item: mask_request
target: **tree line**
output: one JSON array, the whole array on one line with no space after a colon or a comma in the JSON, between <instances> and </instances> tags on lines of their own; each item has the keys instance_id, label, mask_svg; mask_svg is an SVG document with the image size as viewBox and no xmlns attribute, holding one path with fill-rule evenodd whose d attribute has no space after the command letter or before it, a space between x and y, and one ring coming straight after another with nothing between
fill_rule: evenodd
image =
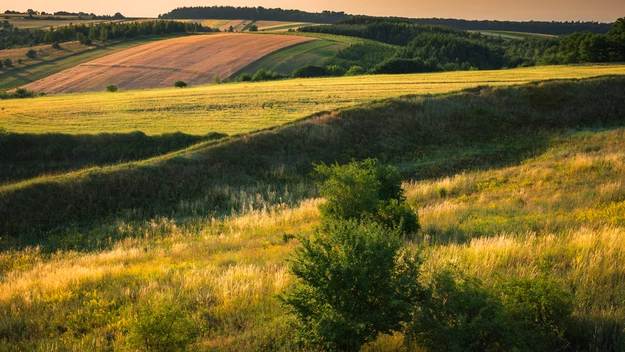
<instances>
[{"instance_id":1,"label":"tree line","mask_svg":"<svg viewBox=\"0 0 625 352\"><path fill-rule=\"evenodd\" d=\"M556 38L529 37L522 40L509 40L440 26L415 24L408 21L377 18L356 17L332 25L303 27L298 31L310 33L322 33L363 38L397 46L398 50L367 44L353 45L339 52L331 62L347 68L355 65L365 67L369 73L405 73L481 69L496 69L545 64L562 64L596 62L618 62L625 61L625 17L616 21L609 32L605 34L594 34L589 31L574 33L570 35ZM341 56L352 60L340 60Z\"/></svg>"},{"instance_id":2,"label":"tree line","mask_svg":"<svg viewBox=\"0 0 625 352\"><path fill-rule=\"evenodd\" d=\"M210 7L183 7L175 9L168 13L159 15L159 18L168 19L226 19L261 20L299 22L328 23L334 23L348 18L350 16L342 12L324 11L320 13L314 13L297 10L287 10L279 8L249 7L216 6Z\"/></svg>"},{"instance_id":3,"label":"tree line","mask_svg":"<svg viewBox=\"0 0 625 352\"><path fill-rule=\"evenodd\" d=\"M47 30L39 30L21 29L14 27L9 30L0 30L0 50L18 47L33 46L43 44L47 44L60 43L72 41L79 41L84 44L90 44L94 41L100 41L104 42L110 40L128 39L151 35L163 35L175 33L200 32L210 32L219 30L203 26L197 23L158 20L156 21L113 23L81 24L64 26Z\"/></svg>"}]
</instances>

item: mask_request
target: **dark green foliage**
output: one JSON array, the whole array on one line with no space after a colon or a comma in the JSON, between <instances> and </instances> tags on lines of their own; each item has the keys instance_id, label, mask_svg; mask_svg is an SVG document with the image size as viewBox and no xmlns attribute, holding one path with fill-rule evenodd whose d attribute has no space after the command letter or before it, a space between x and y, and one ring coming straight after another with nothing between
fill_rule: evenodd
<instances>
[{"instance_id":1,"label":"dark green foliage","mask_svg":"<svg viewBox=\"0 0 625 352\"><path fill-rule=\"evenodd\" d=\"M326 67L327 74L330 76L336 77L340 77L345 75L346 71L346 69L338 65L331 65Z\"/></svg>"},{"instance_id":2,"label":"dark green foliage","mask_svg":"<svg viewBox=\"0 0 625 352\"><path fill-rule=\"evenodd\" d=\"M267 70L260 68L254 75L251 79L251 80L255 82L266 81L277 80L282 79L285 77L276 72L266 71Z\"/></svg>"},{"instance_id":3,"label":"dark green foliage","mask_svg":"<svg viewBox=\"0 0 625 352\"><path fill-rule=\"evenodd\" d=\"M573 307L572 296L560 285L543 277L532 279L517 278L504 283L501 288L500 299L511 319L516 325L516 329L523 332L519 344L524 343L528 350L556 350L568 344L565 338L567 330L571 323Z\"/></svg>"},{"instance_id":4,"label":"dark green foliage","mask_svg":"<svg viewBox=\"0 0 625 352\"><path fill-rule=\"evenodd\" d=\"M0 92L0 100L9 99L15 99L32 98L45 95L45 93L40 93L33 91L28 90L24 88L19 88L12 92Z\"/></svg>"},{"instance_id":5,"label":"dark green foliage","mask_svg":"<svg viewBox=\"0 0 625 352\"><path fill-rule=\"evenodd\" d=\"M187 87L187 83L183 81L179 80L174 83L174 87L179 88L183 88Z\"/></svg>"},{"instance_id":6,"label":"dark green foliage","mask_svg":"<svg viewBox=\"0 0 625 352\"><path fill-rule=\"evenodd\" d=\"M347 76L353 76L362 75L366 73L365 69L363 67L359 66L352 66L347 70L346 75Z\"/></svg>"},{"instance_id":7,"label":"dark green foliage","mask_svg":"<svg viewBox=\"0 0 625 352\"><path fill-rule=\"evenodd\" d=\"M32 49L31 49L27 52L26 56L31 59L35 59L37 56L37 51L36 51Z\"/></svg>"},{"instance_id":8,"label":"dark green foliage","mask_svg":"<svg viewBox=\"0 0 625 352\"><path fill-rule=\"evenodd\" d=\"M441 69L435 61L430 60L426 62L418 58L416 59L407 59L395 58L377 65L372 71L373 73L380 74L397 74L416 73L440 71Z\"/></svg>"},{"instance_id":9,"label":"dark green foliage","mask_svg":"<svg viewBox=\"0 0 625 352\"><path fill-rule=\"evenodd\" d=\"M393 57L397 52L397 48L389 45L380 44L373 42L367 42L369 43L353 44L346 48L339 51L333 58L328 61L328 65L339 65L344 68L348 69L353 66L360 66L366 70L370 70L377 65Z\"/></svg>"},{"instance_id":10,"label":"dark green foliage","mask_svg":"<svg viewBox=\"0 0 625 352\"><path fill-rule=\"evenodd\" d=\"M11 59L9 58L5 58L3 62L5 67L9 68L13 66L13 63Z\"/></svg>"},{"instance_id":11,"label":"dark green foliage","mask_svg":"<svg viewBox=\"0 0 625 352\"><path fill-rule=\"evenodd\" d=\"M243 73L235 79L235 82L247 82L252 81L252 77L253 78L250 74L246 73Z\"/></svg>"},{"instance_id":12,"label":"dark green foliage","mask_svg":"<svg viewBox=\"0 0 625 352\"><path fill-rule=\"evenodd\" d=\"M407 340L412 344L419 345L432 352L491 351L512 351L514 328L509 323L508 317L502 304L492 297L491 293L483 287L479 280L472 278L466 278L458 283L456 277L450 271L442 271L435 274L427 291L426 297L416 311L413 322L407 332Z\"/></svg>"},{"instance_id":13,"label":"dark green foliage","mask_svg":"<svg viewBox=\"0 0 625 352\"><path fill-rule=\"evenodd\" d=\"M400 228L403 233L413 233L419 230L418 217L409 206L402 204L404 199L401 185L402 177L395 167L382 165L377 159L368 159L361 162L352 162L346 165L340 166L336 164L329 166L323 165L317 165L315 169L325 180L320 184L320 195L326 199L325 203L320 206L320 211L325 218L332 219L352 219L359 220L364 219L382 224L390 228Z\"/></svg>"},{"instance_id":14,"label":"dark green foliage","mask_svg":"<svg viewBox=\"0 0 625 352\"><path fill-rule=\"evenodd\" d=\"M145 306L140 309L130 327L128 339L130 346L141 351L183 351L193 341L197 333L196 328L192 321L186 317L186 312L174 305L170 304L154 304Z\"/></svg>"},{"instance_id":15,"label":"dark green foliage","mask_svg":"<svg viewBox=\"0 0 625 352\"><path fill-rule=\"evenodd\" d=\"M388 334L402 329L403 324L411 320L411 309L422 293L418 280L419 261L417 257L401 250L402 244L399 233L374 223L360 224L355 221L331 221L316 230L314 236L301 238L301 245L290 260L290 269L297 279L296 284L281 298L297 318L297 327L301 338L310 345L318 346L330 351L358 351L363 344L373 340L380 334Z\"/></svg>"},{"instance_id":16,"label":"dark green foliage","mask_svg":"<svg viewBox=\"0 0 625 352\"><path fill-rule=\"evenodd\" d=\"M55 42L52 43L51 47L54 49L59 49L61 48L60 43L55 41Z\"/></svg>"},{"instance_id":17,"label":"dark green foliage","mask_svg":"<svg viewBox=\"0 0 625 352\"><path fill-rule=\"evenodd\" d=\"M415 313L414 323L410 327L408 336L412 343L421 345L432 351L553 351L565 349L569 343L564 337L567 329L572 320L573 305L570 294L559 284L541 277L533 279L514 278L503 282L500 287L489 290L483 286L479 280L472 278L459 279L449 271L443 271L434 275L425 299Z\"/></svg>"},{"instance_id":18,"label":"dark green foliage","mask_svg":"<svg viewBox=\"0 0 625 352\"><path fill-rule=\"evenodd\" d=\"M303 22L320 23L331 23L345 19L349 16L344 13L338 12L324 11L320 13L314 13L297 10L289 10L278 8L250 7L214 6L210 7L186 7L178 8L166 14L159 15L159 18L168 19L235 19L251 20L256 21L262 20L271 21Z\"/></svg>"},{"instance_id":19,"label":"dark green foliage","mask_svg":"<svg viewBox=\"0 0 625 352\"><path fill-rule=\"evenodd\" d=\"M248 30L251 32L257 32L258 30L258 26L256 25L251 25Z\"/></svg>"},{"instance_id":20,"label":"dark green foliage","mask_svg":"<svg viewBox=\"0 0 625 352\"><path fill-rule=\"evenodd\" d=\"M306 78L323 77L329 75L327 69L324 67L312 65L306 65L295 70L292 74L292 78Z\"/></svg>"},{"instance_id":21,"label":"dark green foliage","mask_svg":"<svg viewBox=\"0 0 625 352\"><path fill-rule=\"evenodd\" d=\"M97 40L105 41L110 40L118 40L135 38L145 36L164 35L176 33L199 32L211 32L216 30L208 28L196 23L171 21L144 21L142 22L105 22L94 24L80 24L69 26L61 26L44 30L40 29L19 29L15 28L11 31L0 31L0 48L5 48L31 46L42 44L62 43L66 42L75 41L88 45Z\"/></svg>"},{"instance_id":22,"label":"dark green foliage","mask_svg":"<svg viewBox=\"0 0 625 352\"><path fill-rule=\"evenodd\" d=\"M118 87L115 85L110 85L106 87L106 90L109 92L113 93L118 91Z\"/></svg>"}]
</instances>

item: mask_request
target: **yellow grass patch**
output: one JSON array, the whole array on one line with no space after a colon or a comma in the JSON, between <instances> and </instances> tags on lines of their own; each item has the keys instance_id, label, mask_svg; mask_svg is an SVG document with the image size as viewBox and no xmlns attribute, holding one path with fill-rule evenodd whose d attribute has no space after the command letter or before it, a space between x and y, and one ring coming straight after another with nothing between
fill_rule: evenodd
<instances>
[{"instance_id":1,"label":"yellow grass patch","mask_svg":"<svg viewBox=\"0 0 625 352\"><path fill-rule=\"evenodd\" d=\"M209 84L215 76L225 79L254 61L279 49L315 39L302 37L286 36L254 36L239 34L218 34L216 35L202 35L171 39L147 44L98 59L45 78L26 86L27 89L52 93L83 92L103 91L107 85L115 85L124 90L172 87L175 81L182 80L192 85Z\"/></svg>"}]
</instances>

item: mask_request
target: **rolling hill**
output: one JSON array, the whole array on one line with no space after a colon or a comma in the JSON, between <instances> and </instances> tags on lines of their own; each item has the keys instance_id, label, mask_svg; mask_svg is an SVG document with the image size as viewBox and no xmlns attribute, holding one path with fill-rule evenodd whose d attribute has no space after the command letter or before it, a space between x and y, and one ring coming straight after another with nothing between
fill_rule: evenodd
<instances>
[{"instance_id":1,"label":"rolling hill","mask_svg":"<svg viewBox=\"0 0 625 352\"><path fill-rule=\"evenodd\" d=\"M123 90L172 87L175 81L182 80L193 86L210 83L216 76L224 79L256 60L279 49L313 40L312 38L269 35L217 34L192 36L155 42L130 49L82 64L25 86L27 89L49 93L88 92L103 91L107 85L116 85Z\"/></svg>"}]
</instances>

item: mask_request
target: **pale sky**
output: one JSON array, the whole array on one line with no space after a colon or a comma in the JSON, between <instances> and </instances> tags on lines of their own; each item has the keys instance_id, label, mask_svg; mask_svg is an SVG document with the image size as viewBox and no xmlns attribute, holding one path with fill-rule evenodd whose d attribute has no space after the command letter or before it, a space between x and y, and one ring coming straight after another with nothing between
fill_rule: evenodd
<instances>
[{"instance_id":1,"label":"pale sky","mask_svg":"<svg viewBox=\"0 0 625 352\"><path fill-rule=\"evenodd\" d=\"M418 0L318 0L305 2L289 0L232 0L228 1L212 0L153 0L149 1L127 0L88 1L66 0L24 0L16 2L5 0L0 6L0 11L8 10L24 11L30 8L39 11L52 12L61 10L75 12L83 11L88 13L109 14L120 12L129 17L155 17L159 14L165 13L177 7L188 6L210 6L217 5L277 7L317 12L324 10L342 11L352 14L357 14L427 18L435 17L444 18L513 20L568 21L587 21L612 22L620 17L625 17L625 0L520 0L512 1L490 0Z\"/></svg>"}]
</instances>

